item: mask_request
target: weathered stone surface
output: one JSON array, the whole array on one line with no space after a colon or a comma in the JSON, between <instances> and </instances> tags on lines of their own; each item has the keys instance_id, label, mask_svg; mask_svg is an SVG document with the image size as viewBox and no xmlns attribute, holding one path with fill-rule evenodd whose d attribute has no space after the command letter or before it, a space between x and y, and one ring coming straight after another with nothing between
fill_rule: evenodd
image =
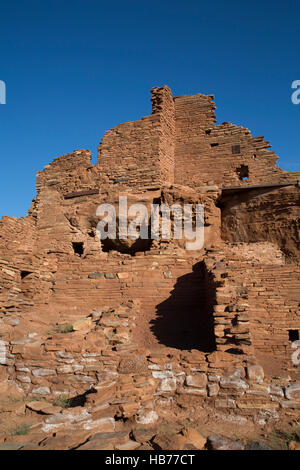
<instances>
[{"instance_id":1,"label":"weathered stone surface","mask_svg":"<svg viewBox=\"0 0 300 470\"><path fill-rule=\"evenodd\" d=\"M207 439L207 445L208 449L213 450L244 450L244 445L239 441L234 441L224 437L214 436L209 436Z\"/></svg>"},{"instance_id":2,"label":"weathered stone surface","mask_svg":"<svg viewBox=\"0 0 300 470\"><path fill-rule=\"evenodd\" d=\"M9 396L9 386L13 385L26 400L36 401L39 397L71 407L65 410L35 404L25 408L24 403L9 411L20 418L37 412L51 415L35 418L43 420L41 435L61 433L61 441L66 443L63 432L86 431L87 437L100 429L113 431L123 418L150 426L161 417L175 416L179 405L181 418L208 408L225 408L220 420L237 424L250 415L255 423L265 425L269 419L297 416L299 404L298 373L295 363L298 354L300 273L299 266L299 172L294 174L279 169L276 165L277 157L262 137L253 137L248 129L228 123L215 125L213 96L200 95L175 97L166 85L151 90L152 114L138 121L124 123L106 132L100 144L98 164L91 166L91 152L80 149L56 159L37 174L37 195L25 218L3 217L0 221L0 362L0 391ZM120 227L120 195L127 197L128 206L142 203L149 213L146 222L150 228L150 209L157 203L177 206L204 204L204 249L194 251L186 249L186 240L174 237L174 213L171 218L171 238L150 240L142 237L99 240L97 207L102 203L112 204L116 212L118 236ZM87 446L111 446L103 436L97 442L87 441ZM115 441L114 445L136 446L127 436L125 441ZM181 439L180 446L195 446ZM161 224L163 209L158 213ZM49 448L56 443L48 440Z\"/></svg>"},{"instance_id":3,"label":"weathered stone surface","mask_svg":"<svg viewBox=\"0 0 300 470\"><path fill-rule=\"evenodd\" d=\"M104 273L96 272L92 272L94 273L90 273L88 276L88 278L93 279L97 279L104 278Z\"/></svg>"},{"instance_id":4,"label":"weathered stone surface","mask_svg":"<svg viewBox=\"0 0 300 470\"><path fill-rule=\"evenodd\" d=\"M245 398L245 399L241 398L237 400L237 407L240 409L253 410L275 410L279 408L279 403L275 402L271 402L267 399L262 398L258 397L248 398L249 397Z\"/></svg>"},{"instance_id":5,"label":"weathered stone surface","mask_svg":"<svg viewBox=\"0 0 300 470\"><path fill-rule=\"evenodd\" d=\"M62 423L79 422L87 420L89 420L90 416L90 415L87 410L81 407L76 407L74 408L69 408L65 410L64 410L60 413L55 413L57 414L45 418L44 422L47 424L57 424Z\"/></svg>"},{"instance_id":6,"label":"weathered stone surface","mask_svg":"<svg viewBox=\"0 0 300 470\"><path fill-rule=\"evenodd\" d=\"M300 401L285 400L281 400L283 401L280 401L280 406L285 409L296 409L296 410L300 409Z\"/></svg>"},{"instance_id":7,"label":"weathered stone surface","mask_svg":"<svg viewBox=\"0 0 300 470\"><path fill-rule=\"evenodd\" d=\"M92 319L91 317L87 317L79 320L73 323L73 330L76 331L87 329L90 329L92 326Z\"/></svg>"},{"instance_id":8,"label":"weathered stone surface","mask_svg":"<svg viewBox=\"0 0 300 470\"><path fill-rule=\"evenodd\" d=\"M141 411L140 409L136 416L136 421L137 423L146 425L155 423L158 419L158 415L154 410L150 410L142 409Z\"/></svg>"},{"instance_id":9,"label":"weathered stone surface","mask_svg":"<svg viewBox=\"0 0 300 470\"><path fill-rule=\"evenodd\" d=\"M219 391L219 385L216 383L211 383L207 385L208 391L208 396L210 397L214 397L218 395Z\"/></svg>"},{"instance_id":10,"label":"weathered stone surface","mask_svg":"<svg viewBox=\"0 0 300 470\"><path fill-rule=\"evenodd\" d=\"M186 441L185 437L179 434L165 434L161 433L157 435L156 435L152 442L152 446L153 445L155 449L166 450L181 450L183 449L186 442Z\"/></svg>"},{"instance_id":11,"label":"weathered stone surface","mask_svg":"<svg viewBox=\"0 0 300 470\"><path fill-rule=\"evenodd\" d=\"M282 388L282 387L277 386L273 385L270 385L269 389L270 395L272 395L278 397L284 397L284 392Z\"/></svg>"},{"instance_id":12,"label":"weathered stone surface","mask_svg":"<svg viewBox=\"0 0 300 470\"><path fill-rule=\"evenodd\" d=\"M195 448L200 450L204 448L207 439L200 434L197 430L192 428L193 427L188 427L183 429L182 433L186 440L187 445L188 444L192 444Z\"/></svg>"},{"instance_id":13,"label":"weathered stone surface","mask_svg":"<svg viewBox=\"0 0 300 470\"><path fill-rule=\"evenodd\" d=\"M240 379L232 377L222 377L220 381L220 387L225 389L244 390L250 387L249 386L245 381L244 381Z\"/></svg>"},{"instance_id":14,"label":"weathered stone surface","mask_svg":"<svg viewBox=\"0 0 300 470\"><path fill-rule=\"evenodd\" d=\"M31 379L30 377L25 375L20 375L20 374L16 376L17 380L23 383L31 383Z\"/></svg>"},{"instance_id":15,"label":"weathered stone surface","mask_svg":"<svg viewBox=\"0 0 300 470\"><path fill-rule=\"evenodd\" d=\"M292 441L290 441L289 444L289 450L300 450L300 442Z\"/></svg>"},{"instance_id":16,"label":"weathered stone surface","mask_svg":"<svg viewBox=\"0 0 300 470\"><path fill-rule=\"evenodd\" d=\"M113 450L114 448L113 442L107 438L105 439L98 437L99 438L94 438L90 440L84 444L78 447L76 450Z\"/></svg>"},{"instance_id":17,"label":"weathered stone surface","mask_svg":"<svg viewBox=\"0 0 300 470\"><path fill-rule=\"evenodd\" d=\"M46 377L56 375L56 371L55 370L49 369L38 368L33 370L32 373L35 377Z\"/></svg>"},{"instance_id":18,"label":"weathered stone surface","mask_svg":"<svg viewBox=\"0 0 300 470\"><path fill-rule=\"evenodd\" d=\"M95 430L100 433L107 433L114 432L115 430L115 422L114 418L110 417L105 417L107 418L102 418L94 420L88 420L83 424L83 428L86 430Z\"/></svg>"},{"instance_id":19,"label":"weathered stone surface","mask_svg":"<svg viewBox=\"0 0 300 470\"><path fill-rule=\"evenodd\" d=\"M27 443L19 450L24 451L28 450L30 451L39 450L37 451L43 450L45 450L38 445L31 443Z\"/></svg>"},{"instance_id":20,"label":"weathered stone surface","mask_svg":"<svg viewBox=\"0 0 300 470\"><path fill-rule=\"evenodd\" d=\"M201 397L203 397L207 396L207 391L205 388L201 389L196 388L192 387L178 387L177 391L179 394L188 395L193 395Z\"/></svg>"},{"instance_id":21,"label":"weathered stone surface","mask_svg":"<svg viewBox=\"0 0 300 470\"><path fill-rule=\"evenodd\" d=\"M259 365L252 365L247 367L247 376L249 379L250 380L259 383L263 382L264 378L264 373L263 368Z\"/></svg>"},{"instance_id":22,"label":"weathered stone surface","mask_svg":"<svg viewBox=\"0 0 300 470\"><path fill-rule=\"evenodd\" d=\"M173 378L169 377L171 378L166 378L161 381L157 389L157 392L171 392L169 393L175 392L177 384L175 378Z\"/></svg>"},{"instance_id":23,"label":"weathered stone surface","mask_svg":"<svg viewBox=\"0 0 300 470\"><path fill-rule=\"evenodd\" d=\"M157 428L152 428L146 427L148 428L142 427L138 428L137 428L132 431L132 435L135 441L139 442L140 443L144 443L150 441L157 433Z\"/></svg>"},{"instance_id":24,"label":"weathered stone surface","mask_svg":"<svg viewBox=\"0 0 300 470\"><path fill-rule=\"evenodd\" d=\"M293 400L300 401L300 383L295 383L297 384L293 384L285 388L285 395L287 399Z\"/></svg>"},{"instance_id":25,"label":"weathered stone surface","mask_svg":"<svg viewBox=\"0 0 300 470\"><path fill-rule=\"evenodd\" d=\"M20 450L26 445L25 443L7 442L4 442L0 443L0 451L4 451L7 450L11 451Z\"/></svg>"},{"instance_id":26,"label":"weathered stone surface","mask_svg":"<svg viewBox=\"0 0 300 470\"><path fill-rule=\"evenodd\" d=\"M136 373L142 373L146 371L147 369L147 364L145 360L142 356L137 356L130 358L126 359L122 359L119 366L119 371L121 374Z\"/></svg>"},{"instance_id":27,"label":"weathered stone surface","mask_svg":"<svg viewBox=\"0 0 300 470\"><path fill-rule=\"evenodd\" d=\"M57 429L54 436L50 436L43 439L39 446L39 450L68 450L75 449L82 444L87 441L90 436L90 432L79 430L81 429L76 429L76 432L70 432L70 429L66 428L61 430Z\"/></svg>"},{"instance_id":28,"label":"weathered stone surface","mask_svg":"<svg viewBox=\"0 0 300 470\"><path fill-rule=\"evenodd\" d=\"M121 273L117 273L118 280L119 279L127 279L129 275L129 273L125 272L119 272Z\"/></svg>"},{"instance_id":29,"label":"weathered stone surface","mask_svg":"<svg viewBox=\"0 0 300 470\"><path fill-rule=\"evenodd\" d=\"M33 389L32 388L32 393L34 394L45 395L49 395L51 392L49 388L50 387L38 387Z\"/></svg>"},{"instance_id":30,"label":"weathered stone surface","mask_svg":"<svg viewBox=\"0 0 300 470\"><path fill-rule=\"evenodd\" d=\"M218 398L215 402L215 407L218 408L228 408L232 409L236 408L236 400L227 397L225 398Z\"/></svg>"},{"instance_id":31,"label":"weathered stone surface","mask_svg":"<svg viewBox=\"0 0 300 470\"><path fill-rule=\"evenodd\" d=\"M115 445L115 449L122 451L131 451L136 450L139 446L140 448L140 443L137 442L130 439L128 441L123 444L117 444Z\"/></svg>"},{"instance_id":32,"label":"weathered stone surface","mask_svg":"<svg viewBox=\"0 0 300 470\"><path fill-rule=\"evenodd\" d=\"M262 442L256 441L258 442L251 442L247 444L246 443L245 450L251 450L255 451L259 450L268 451L273 450L271 447L266 444Z\"/></svg>"},{"instance_id":33,"label":"weathered stone surface","mask_svg":"<svg viewBox=\"0 0 300 470\"><path fill-rule=\"evenodd\" d=\"M105 273L104 275L105 279L115 279L117 277L115 273Z\"/></svg>"},{"instance_id":34,"label":"weathered stone surface","mask_svg":"<svg viewBox=\"0 0 300 470\"><path fill-rule=\"evenodd\" d=\"M186 385L192 387L199 388L203 388L206 386L207 382L207 378L206 374L199 374L197 375L190 375L186 377Z\"/></svg>"},{"instance_id":35,"label":"weathered stone surface","mask_svg":"<svg viewBox=\"0 0 300 470\"><path fill-rule=\"evenodd\" d=\"M88 441L82 445L77 448L77 450L113 450L116 444L119 445L126 444L129 440L129 436L128 432L124 431L118 432L99 432L90 437Z\"/></svg>"},{"instance_id":36,"label":"weathered stone surface","mask_svg":"<svg viewBox=\"0 0 300 470\"><path fill-rule=\"evenodd\" d=\"M35 401L27 403L26 402L26 407L33 411L39 412L45 414L50 415L58 413L63 410L62 409L62 408L58 406L54 406L50 403L48 403L44 401Z\"/></svg>"}]
</instances>

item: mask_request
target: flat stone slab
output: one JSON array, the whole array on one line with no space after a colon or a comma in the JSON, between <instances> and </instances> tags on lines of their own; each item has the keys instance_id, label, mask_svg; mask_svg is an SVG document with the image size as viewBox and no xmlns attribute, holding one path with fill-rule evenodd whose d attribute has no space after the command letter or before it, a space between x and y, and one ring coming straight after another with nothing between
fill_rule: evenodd
<instances>
[{"instance_id":1,"label":"flat stone slab","mask_svg":"<svg viewBox=\"0 0 300 470\"><path fill-rule=\"evenodd\" d=\"M244 450L244 445L239 441L234 441L230 439L224 437L216 436L209 436L207 439L208 449L211 450Z\"/></svg>"},{"instance_id":2,"label":"flat stone slab","mask_svg":"<svg viewBox=\"0 0 300 470\"><path fill-rule=\"evenodd\" d=\"M62 409L61 407L52 405L51 403L40 401L33 401L26 404L26 407L33 411L49 415L52 415L60 412Z\"/></svg>"},{"instance_id":3,"label":"flat stone slab","mask_svg":"<svg viewBox=\"0 0 300 470\"><path fill-rule=\"evenodd\" d=\"M0 443L0 451L5 450L19 450L23 448L23 447L28 444L26 443L7 442L3 442L5 443Z\"/></svg>"}]
</instances>

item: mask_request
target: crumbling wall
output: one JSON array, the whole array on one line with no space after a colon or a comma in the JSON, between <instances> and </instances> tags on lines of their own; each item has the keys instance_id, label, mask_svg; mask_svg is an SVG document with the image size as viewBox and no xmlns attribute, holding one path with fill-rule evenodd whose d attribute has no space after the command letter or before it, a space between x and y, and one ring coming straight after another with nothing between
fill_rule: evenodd
<instances>
[{"instance_id":1,"label":"crumbling wall","mask_svg":"<svg viewBox=\"0 0 300 470\"><path fill-rule=\"evenodd\" d=\"M278 181L295 180L299 179L299 173L291 173L281 170L276 164L278 158L274 152L268 149L272 146L262 137L252 137L249 129L226 122L218 126L214 126L214 104L212 100L213 96L195 95L196 96L180 97L175 99L176 119L175 177L177 183L194 185L215 184L221 187L234 186L243 186Z\"/></svg>"},{"instance_id":2,"label":"crumbling wall","mask_svg":"<svg viewBox=\"0 0 300 470\"><path fill-rule=\"evenodd\" d=\"M76 150L73 152L56 158L48 165L44 167L43 171L37 172L36 187L38 195L47 188L47 189L56 190L62 195L66 195L75 191L95 189L99 189L101 178L96 166L90 164L91 156L91 152L86 150Z\"/></svg>"},{"instance_id":3,"label":"crumbling wall","mask_svg":"<svg viewBox=\"0 0 300 470\"><path fill-rule=\"evenodd\" d=\"M300 224L299 220L300 198L299 186L293 185L294 186L267 188L255 188L248 191L238 192L228 194L221 197L220 201L222 225L222 238L227 241L232 242L244 242L251 243L261 241L269 241L278 245L288 258L295 260L299 260L299 235Z\"/></svg>"},{"instance_id":4,"label":"crumbling wall","mask_svg":"<svg viewBox=\"0 0 300 470\"><path fill-rule=\"evenodd\" d=\"M151 91L152 115L159 114L160 118L159 141L159 164L161 175L161 180L163 183L170 182L170 183L174 182L175 160L174 162L175 154L174 156L175 144L175 109L174 102L171 90L166 86L162 87L154 87Z\"/></svg>"},{"instance_id":5,"label":"crumbling wall","mask_svg":"<svg viewBox=\"0 0 300 470\"><path fill-rule=\"evenodd\" d=\"M5 362L10 382L17 383L20 390L34 400L27 406L37 407L36 399L71 398L70 403L77 408L73 414L72 409L63 411L59 406L50 408L42 423L42 431L47 434L69 426L74 430L81 429L114 432L117 418L134 418L140 424L153 424L169 410L189 410L193 407L212 408L217 411L230 413L232 421L235 413L244 421L263 419L265 424L269 419L277 420L286 413L296 412L299 407L299 384L282 379L265 377L263 368L252 358L218 351L206 355L198 351L173 351L166 355L163 351L153 352L139 348L132 343L132 334L138 303L128 303L111 309L93 311L89 316L74 324L74 331L62 333L49 332L43 335L35 334L25 335L18 341L5 342Z\"/></svg>"},{"instance_id":6,"label":"crumbling wall","mask_svg":"<svg viewBox=\"0 0 300 470\"><path fill-rule=\"evenodd\" d=\"M29 303L30 305L32 296L29 291L26 277L36 271L37 265L33 268L34 261L35 233L34 221L29 217L24 217L20 219L4 216L0 222L0 308L2 312L8 310L14 312L25 307Z\"/></svg>"},{"instance_id":7,"label":"crumbling wall","mask_svg":"<svg viewBox=\"0 0 300 470\"><path fill-rule=\"evenodd\" d=\"M91 407L86 416L93 426L103 411L101 407L109 408L109 419L136 416L142 423L154 417L158 409L177 403L181 409L189 409L191 402L254 416L261 410L299 410L299 386L283 379L274 382L271 361L276 361L277 370L297 381L297 370L291 360L292 342L299 327L299 190L296 185L274 189L252 189L246 192L221 194L220 187L237 186L290 181L300 176L282 171L275 166L277 158L262 137L252 138L250 130L227 123L215 127L213 96L198 95L173 98L167 86L152 89L153 114L138 121L124 123L106 133L99 148L98 164L90 165L90 151L79 150L56 159L37 175L37 195L25 219L4 218L0 223L0 309L1 357L6 373L0 375L18 384L23 391L32 395L79 394L95 389L89 396ZM134 253L120 250L117 243L105 248L96 235L96 207L105 201L117 207L119 194L130 196L129 202L191 204L203 203L205 207L205 243L203 248L194 252L186 251L182 240L155 240L148 248ZM79 330L59 334L57 328L62 325L75 325L79 320ZM57 426L62 414L45 424ZM221 213L223 237L228 243L220 241ZM283 252L294 262L286 265ZM258 362L263 362L266 367L266 378ZM136 307L127 307L132 298Z\"/></svg>"},{"instance_id":8,"label":"crumbling wall","mask_svg":"<svg viewBox=\"0 0 300 470\"><path fill-rule=\"evenodd\" d=\"M277 370L278 375L291 374L294 378L299 379L299 372L297 364L293 362L293 339L290 335L290 330L300 333L300 311L299 307L300 277L299 267L292 264L286 264L284 258L276 246L270 244L266 242L250 245L247 256L242 257L243 249L238 249L238 245L232 250L230 245L224 245L223 249L213 250L205 260L215 280L219 285L216 290L216 304L214 308L215 331L217 347L220 350L237 354L248 354L257 357L265 367L268 374L275 375Z\"/></svg>"},{"instance_id":9,"label":"crumbling wall","mask_svg":"<svg viewBox=\"0 0 300 470\"><path fill-rule=\"evenodd\" d=\"M203 174L201 167L201 160L206 153L210 154L210 147L207 138L206 131L210 131L214 127L215 119L213 95L204 96L206 95L197 94L192 96L182 96L174 98L175 108L176 135L175 154L175 181L179 184L192 186L197 185L203 185L214 180L213 176L207 174ZM210 166L213 166L210 161Z\"/></svg>"},{"instance_id":10,"label":"crumbling wall","mask_svg":"<svg viewBox=\"0 0 300 470\"><path fill-rule=\"evenodd\" d=\"M138 121L124 123L106 132L99 147L98 163L101 167L101 171L108 179L110 183L120 190L124 188L145 189L149 187L158 187L166 181L172 182L174 178L174 107L172 94L168 87L152 88L152 96L153 114Z\"/></svg>"}]
</instances>

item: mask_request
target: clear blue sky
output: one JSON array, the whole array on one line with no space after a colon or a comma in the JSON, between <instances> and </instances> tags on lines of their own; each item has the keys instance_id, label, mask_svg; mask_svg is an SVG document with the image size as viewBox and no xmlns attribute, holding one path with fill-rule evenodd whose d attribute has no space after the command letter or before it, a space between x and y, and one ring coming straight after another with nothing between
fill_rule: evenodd
<instances>
[{"instance_id":1,"label":"clear blue sky","mask_svg":"<svg viewBox=\"0 0 300 470\"><path fill-rule=\"evenodd\" d=\"M0 215L24 216L35 194L35 173L57 156L82 148L91 149L95 163L98 144L106 130L124 121L137 119L151 113L149 89L153 86L168 84L175 95L199 93L215 94L218 122L229 121L249 128L254 135L265 135L280 158L279 164L284 170L299 171L299 139L300 107L291 103L291 82L300 78L300 1L253 1L217 0L209 2L198 0L16 0L12 2L7 0L0 3L0 80L5 80L7 87L7 105L0 105L1 202Z\"/></svg>"}]
</instances>

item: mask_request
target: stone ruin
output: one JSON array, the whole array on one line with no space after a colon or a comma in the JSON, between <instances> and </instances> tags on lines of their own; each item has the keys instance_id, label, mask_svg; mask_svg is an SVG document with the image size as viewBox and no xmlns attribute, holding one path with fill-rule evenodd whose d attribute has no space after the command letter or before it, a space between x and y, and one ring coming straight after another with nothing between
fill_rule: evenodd
<instances>
[{"instance_id":1,"label":"stone ruin","mask_svg":"<svg viewBox=\"0 0 300 470\"><path fill-rule=\"evenodd\" d=\"M98 162L93 166L89 150L79 150L57 158L37 174L37 194L25 218L4 217L0 222L0 392L5 394L14 387L27 398L27 409L43 411L40 431L51 437L65 428L83 433L116 432L118 422L130 420L141 425L154 425L166 416L189 418L203 409L230 422L255 422L261 425L288 417L298 419L300 406L300 345L299 188L300 172L290 173L276 166L277 157L263 137L253 137L248 129L226 122L216 125L213 95L172 96L171 90L165 86L151 89L152 114L137 121L126 122L106 132L99 146ZM137 240L134 244L99 239L96 229L99 219L95 213L100 203L110 203L117 207L119 195L126 195L130 202L181 204L203 204L205 208L204 232L205 240L202 250L189 251L176 239ZM53 405L56 397L69 396L77 406L65 410ZM114 448L111 440L102 448ZM128 448L136 448L132 441Z\"/></svg>"}]
</instances>

